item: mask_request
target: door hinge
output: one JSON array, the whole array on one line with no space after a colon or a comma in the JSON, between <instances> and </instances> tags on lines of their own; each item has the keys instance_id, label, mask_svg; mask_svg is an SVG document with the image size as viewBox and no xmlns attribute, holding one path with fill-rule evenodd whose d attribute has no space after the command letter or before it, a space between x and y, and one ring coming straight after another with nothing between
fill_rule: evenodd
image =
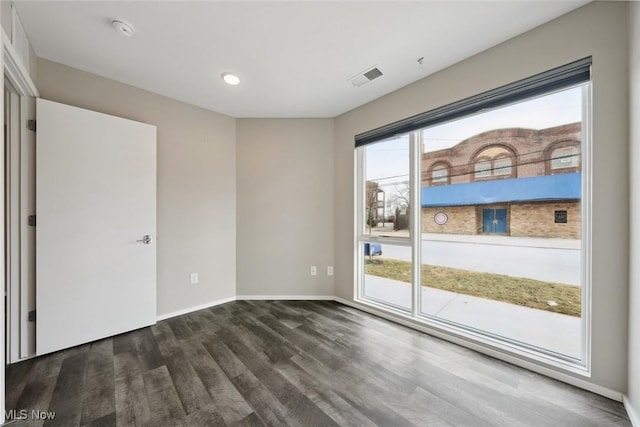
<instances>
[{"instance_id":1,"label":"door hinge","mask_svg":"<svg viewBox=\"0 0 640 427\"><path fill-rule=\"evenodd\" d=\"M35 132L37 127L36 122L36 120L30 119L32 120L27 120L27 129Z\"/></svg>"},{"instance_id":2,"label":"door hinge","mask_svg":"<svg viewBox=\"0 0 640 427\"><path fill-rule=\"evenodd\" d=\"M36 226L36 215L29 215L28 218L28 225L31 226Z\"/></svg>"},{"instance_id":3,"label":"door hinge","mask_svg":"<svg viewBox=\"0 0 640 427\"><path fill-rule=\"evenodd\" d=\"M34 310L30 311L29 310L28 317L28 321L31 322L35 322L36 320L36 311Z\"/></svg>"}]
</instances>

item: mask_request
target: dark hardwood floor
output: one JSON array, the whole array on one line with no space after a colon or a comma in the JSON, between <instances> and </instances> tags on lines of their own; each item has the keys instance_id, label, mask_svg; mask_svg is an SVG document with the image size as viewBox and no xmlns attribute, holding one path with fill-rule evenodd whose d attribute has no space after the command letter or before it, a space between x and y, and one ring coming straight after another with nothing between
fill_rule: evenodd
<instances>
[{"instance_id":1,"label":"dark hardwood floor","mask_svg":"<svg viewBox=\"0 0 640 427\"><path fill-rule=\"evenodd\" d=\"M7 367L7 409L54 411L57 417L46 421L13 421L10 426L229 426L410 426L631 426L621 404L333 302L238 301L163 321L156 325Z\"/></svg>"}]
</instances>

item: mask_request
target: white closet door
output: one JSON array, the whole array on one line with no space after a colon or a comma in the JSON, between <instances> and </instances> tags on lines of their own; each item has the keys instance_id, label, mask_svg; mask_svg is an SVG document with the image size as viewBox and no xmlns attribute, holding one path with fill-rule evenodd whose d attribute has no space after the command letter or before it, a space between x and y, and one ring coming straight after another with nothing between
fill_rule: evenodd
<instances>
[{"instance_id":1,"label":"white closet door","mask_svg":"<svg viewBox=\"0 0 640 427\"><path fill-rule=\"evenodd\" d=\"M44 100L37 100L36 197L37 220L36 237L36 352L40 355L153 324L156 317L156 127L149 125Z\"/></svg>"}]
</instances>

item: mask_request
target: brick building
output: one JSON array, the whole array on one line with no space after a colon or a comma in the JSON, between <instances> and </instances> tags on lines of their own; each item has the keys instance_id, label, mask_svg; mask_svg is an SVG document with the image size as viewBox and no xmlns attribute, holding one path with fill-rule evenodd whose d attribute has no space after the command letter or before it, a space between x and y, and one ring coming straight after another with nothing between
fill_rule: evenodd
<instances>
[{"instance_id":1,"label":"brick building","mask_svg":"<svg viewBox=\"0 0 640 427\"><path fill-rule=\"evenodd\" d=\"M422 154L422 232L464 234L498 234L514 236L565 238L580 239L581 155L581 122L539 130L514 128L492 130L471 137L450 148Z\"/></svg>"}]
</instances>

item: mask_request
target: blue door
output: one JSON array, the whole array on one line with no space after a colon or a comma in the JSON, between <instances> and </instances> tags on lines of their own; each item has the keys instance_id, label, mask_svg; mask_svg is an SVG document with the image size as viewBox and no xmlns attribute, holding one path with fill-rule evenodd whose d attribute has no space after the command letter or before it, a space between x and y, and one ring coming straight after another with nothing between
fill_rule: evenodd
<instances>
[{"instance_id":1,"label":"blue door","mask_svg":"<svg viewBox=\"0 0 640 427\"><path fill-rule=\"evenodd\" d=\"M483 233L507 234L507 208L495 209L491 208L489 209L483 209Z\"/></svg>"}]
</instances>

